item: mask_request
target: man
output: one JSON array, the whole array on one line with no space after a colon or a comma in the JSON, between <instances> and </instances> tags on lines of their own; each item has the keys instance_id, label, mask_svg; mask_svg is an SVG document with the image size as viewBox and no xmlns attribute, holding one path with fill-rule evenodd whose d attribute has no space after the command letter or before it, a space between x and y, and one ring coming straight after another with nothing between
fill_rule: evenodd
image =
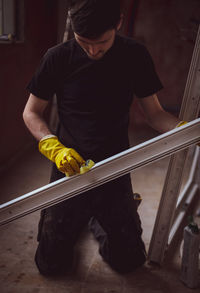
<instances>
[{"instance_id":1,"label":"man","mask_svg":"<svg viewBox=\"0 0 200 293\"><path fill-rule=\"evenodd\" d=\"M79 173L87 158L97 162L129 148L128 135L129 110L134 95L136 95L146 115L148 123L159 132L165 132L174 128L180 122L177 118L164 111L159 102L156 93L163 87L157 75L151 58L145 47L131 39L117 35L122 23L119 0L79 0L70 2L69 14L74 34L74 39L50 49L44 56L38 69L28 86L30 95L23 114L25 123L39 143L39 151L55 163L52 173L51 182L65 176L69 176ZM121 273L129 272L145 263L146 256L144 244L141 237L142 231L139 217L133 195L130 176L126 175L74 198L42 211L39 227L38 239L39 243L35 258L39 271L45 275L54 275L70 269L73 263L73 249L82 229L89 222L91 230L94 234L100 245L99 251L103 259L115 270ZM52 134L43 117L43 113L49 101L55 93L57 97L58 111L60 121L56 136Z\"/></svg>"}]
</instances>

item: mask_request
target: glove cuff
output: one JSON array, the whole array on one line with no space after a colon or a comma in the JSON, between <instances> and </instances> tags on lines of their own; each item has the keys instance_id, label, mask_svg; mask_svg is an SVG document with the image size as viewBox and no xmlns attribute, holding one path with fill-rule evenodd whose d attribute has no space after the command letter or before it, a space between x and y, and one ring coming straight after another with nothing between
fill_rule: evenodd
<instances>
[{"instance_id":1,"label":"glove cuff","mask_svg":"<svg viewBox=\"0 0 200 293\"><path fill-rule=\"evenodd\" d=\"M54 162L57 155L61 149L65 148L65 146L58 140L57 136L53 135L49 136L46 136L42 138L39 142L38 147L40 152L49 159Z\"/></svg>"},{"instance_id":2,"label":"glove cuff","mask_svg":"<svg viewBox=\"0 0 200 293\"><path fill-rule=\"evenodd\" d=\"M57 136L54 136L56 135L50 134L48 135L47 135L41 138L40 141L40 142L46 139L52 138Z\"/></svg>"}]
</instances>

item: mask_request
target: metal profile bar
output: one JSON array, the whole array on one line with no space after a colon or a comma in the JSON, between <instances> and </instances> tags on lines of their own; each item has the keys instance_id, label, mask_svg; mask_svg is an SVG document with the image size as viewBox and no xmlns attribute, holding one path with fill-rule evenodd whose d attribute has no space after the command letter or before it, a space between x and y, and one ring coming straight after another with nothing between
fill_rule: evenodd
<instances>
[{"instance_id":1,"label":"metal profile bar","mask_svg":"<svg viewBox=\"0 0 200 293\"><path fill-rule=\"evenodd\" d=\"M170 159L169 165L164 185L157 214L152 235L148 253L148 257L149 261L160 264L163 260L165 251L167 246L168 238L170 230L174 217L175 210L180 188L181 181L184 167L185 160L187 153L187 148L179 153L173 155Z\"/></svg>"},{"instance_id":2,"label":"metal profile bar","mask_svg":"<svg viewBox=\"0 0 200 293\"><path fill-rule=\"evenodd\" d=\"M186 195L187 194L189 189L191 188L193 184L197 184L198 187L198 185L196 182L196 177L198 170L198 164L200 164L200 147L198 146L196 146L195 152L193 158L192 166L191 167L189 176L187 181L184 187L184 188L180 194L177 203L177 205L175 213L175 217L176 217L180 209L182 209L182 207L184 203Z\"/></svg>"},{"instance_id":3,"label":"metal profile bar","mask_svg":"<svg viewBox=\"0 0 200 293\"><path fill-rule=\"evenodd\" d=\"M185 150L176 154L171 157L164 185L160 202L154 227L149 249L148 257L149 261L155 262L160 264L163 260L165 251L167 246L168 238L170 230L174 216L177 201L180 189L180 186L184 167L187 156L187 150ZM189 121L194 119L198 116L200 105L200 26L199 28L194 49L190 68L187 81L180 113L180 117L182 120Z\"/></svg>"},{"instance_id":4,"label":"metal profile bar","mask_svg":"<svg viewBox=\"0 0 200 293\"><path fill-rule=\"evenodd\" d=\"M196 146L195 152L192 164L191 169L188 180L183 189L178 199L177 206L175 213L175 220L172 226L169 236L168 242L168 246L170 245L184 218L186 214L190 204L191 204L195 196L200 189L200 185L198 181L200 174L198 166L200 163L200 147Z\"/></svg>"},{"instance_id":5,"label":"metal profile bar","mask_svg":"<svg viewBox=\"0 0 200 293\"><path fill-rule=\"evenodd\" d=\"M192 184L194 185L190 185L189 189L188 189L186 194L187 196L187 198L184 205L184 209L183 207L182 210L180 210L175 221L172 226L169 235L168 242L168 246L171 244L185 216L188 210L190 205L193 201L194 198L198 191L198 185L196 184Z\"/></svg>"},{"instance_id":6,"label":"metal profile bar","mask_svg":"<svg viewBox=\"0 0 200 293\"><path fill-rule=\"evenodd\" d=\"M58 119L57 101L56 95L54 95L52 100L50 112L49 126L52 131L55 132L56 132L58 125L59 117ZM65 22L65 30L63 35L62 40L63 43L69 40L70 39L71 29L71 24L69 14L67 13L67 16ZM68 1L63 2L59 1L58 3L59 7L59 10L62 10L67 11L68 9ZM58 40L59 42L61 41L59 40Z\"/></svg>"},{"instance_id":7,"label":"metal profile bar","mask_svg":"<svg viewBox=\"0 0 200 293\"><path fill-rule=\"evenodd\" d=\"M195 45L193 53L190 67L187 80L182 103L179 117L183 120L190 121L198 117L198 116L200 109L200 25L197 34Z\"/></svg>"},{"instance_id":8,"label":"metal profile bar","mask_svg":"<svg viewBox=\"0 0 200 293\"><path fill-rule=\"evenodd\" d=\"M80 193L93 188L126 174L135 169L179 151L187 147L200 141L200 119L197 119L181 127L170 131L145 142L109 158L98 163L93 167L91 171L83 175L79 175L68 178L63 178L8 202L0 205L0 226L35 211L58 203L74 196Z\"/></svg>"}]
</instances>

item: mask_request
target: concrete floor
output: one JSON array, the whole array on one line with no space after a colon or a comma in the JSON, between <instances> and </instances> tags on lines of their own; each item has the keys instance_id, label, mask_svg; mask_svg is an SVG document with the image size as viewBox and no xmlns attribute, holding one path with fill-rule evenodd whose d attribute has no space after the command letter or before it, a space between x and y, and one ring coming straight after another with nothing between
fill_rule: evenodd
<instances>
[{"instance_id":1,"label":"concrete floor","mask_svg":"<svg viewBox=\"0 0 200 293\"><path fill-rule=\"evenodd\" d=\"M162 267L154 266L147 263L142 267L132 273L124 275L120 275L110 269L102 260L98 252L98 245L88 230L84 231L76 248L77 254L77 263L73 272L65 276L53 278L45 278L39 274L34 262L34 255L37 244L36 240L39 212L35 212L0 228L0 293L51 293L55 292L64 293L138 293L154 293L163 292L170 293L179 292L184 293L191 292L191 289L186 288L179 279L181 262L178 246L171 254L167 256ZM49 161L37 152L37 146L26 152L23 159L18 159L1 178L1 191L0 204L48 183L49 177ZM151 164L135 171L131 174L134 188L134 191L140 193L143 199L139 208L139 212L142 220L143 232L143 237L147 250L150 242L153 227L168 163L168 158ZM154 134L145 133L147 139ZM139 143L141 139L137 140L133 143ZM142 134L143 140L146 137Z\"/></svg>"}]
</instances>

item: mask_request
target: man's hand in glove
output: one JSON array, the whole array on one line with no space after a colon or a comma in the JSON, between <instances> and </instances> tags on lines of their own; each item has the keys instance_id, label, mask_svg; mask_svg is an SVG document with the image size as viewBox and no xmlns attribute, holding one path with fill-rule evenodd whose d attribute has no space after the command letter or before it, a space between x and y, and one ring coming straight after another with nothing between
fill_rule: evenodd
<instances>
[{"instance_id":1,"label":"man's hand in glove","mask_svg":"<svg viewBox=\"0 0 200 293\"><path fill-rule=\"evenodd\" d=\"M58 139L56 136L52 135L47 135L40 140L39 145L39 151L45 156L53 162L55 163L59 171L63 172L66 176L70 176L81 173L82 174L88 171L94 164L93 160L89 160L85 161L73 148L68 148L63 145Z\"/></svg>"},{"instance_id":2,"label":"man's hand in glove","mask_svg":"<svg viewBox=\"0 0 200 293\"><path fill-rule=\"evenodd\" d=\"M181 127L182 126L188 123L189 122L184 121L180 121L176 126L175 128Z\"/></svg>"}]
</instances>

